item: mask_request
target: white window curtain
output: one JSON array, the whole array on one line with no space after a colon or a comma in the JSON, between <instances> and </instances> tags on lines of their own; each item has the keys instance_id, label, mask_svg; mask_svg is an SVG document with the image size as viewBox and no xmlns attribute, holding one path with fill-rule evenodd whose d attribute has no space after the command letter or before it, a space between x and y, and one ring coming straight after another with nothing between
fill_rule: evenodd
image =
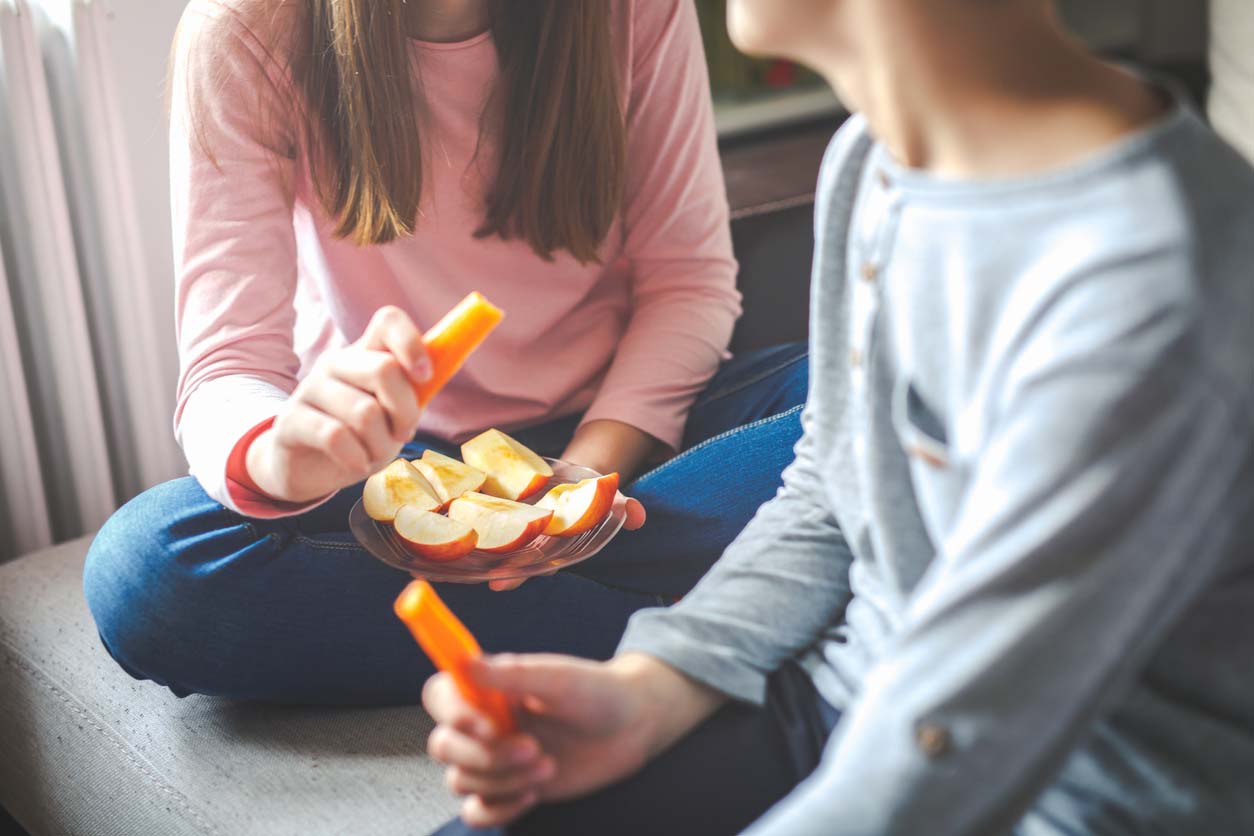
<instances>
[{"instance_id":1,"label":"white window curtain","mask_svg":"<svg viewBox=\"0 0 1254 836\"><path fill-rule=\"evenodd\" d=\"M10 399L0 411L5 422L0 437L4 536L0 536L0 559L97 529L122 500L185 469L170 430L173 383L171 306L151 302L168 299L170 280L167 223L152 232L164 245L164 269L154 271L145 255L145 232L137 206L134 175L114 72L116 65L107 34L114 10L97 0L0 0L0 249L4 254L0 293L0 351L3 355L0 397ZM159 115L159 90L153 89L152 116ZM160 168L164 182L164 157L149 162ZM155 48L164 55L169 35Z\"/></svg>"},{"instance_id":2,"label":"white window curtain","mask_svg":"<svg viewBox=\"0 0 1254 836\"><path fill-rule=\"evenodd\" d=\"M37 453L38 449L16 331L16 319L8 288L3 254L0 250L0 426L3 430L0 445L0 494L4 500L0 517L0 555L22 553L46 544L51 540L51 528L45 503L43 478Z\"/></svg>"}]
</instances>

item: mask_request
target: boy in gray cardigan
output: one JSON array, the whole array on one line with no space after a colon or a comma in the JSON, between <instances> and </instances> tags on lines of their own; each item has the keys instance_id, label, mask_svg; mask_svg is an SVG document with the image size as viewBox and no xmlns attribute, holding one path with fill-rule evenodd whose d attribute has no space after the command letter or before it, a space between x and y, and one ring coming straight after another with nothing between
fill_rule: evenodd
<instances>
[{"instance_id":1,"label":"boy in gray cardigan","mask_svg":"<svg viewBox=\"0 0 1254 836\"><path fill-rule=\"evenodd\" d=\"M465 795L464 821L520 833L931 834L1254 834L1254 220L1254 172L1173 93L1094 59L1060 33L1047 0L731 0L732 33L742 46L810 63L859 111L834 139L820 175L812 308L811 382L804 434L778 497L766 505L699 586L677 606L636 615L614 660L598 664L556 657L497 657L475 669L481 681L518 697L523 732L501 739L442 676L429 683L425 702L439 723L429 749L450 766L450 786Z\"/></svg>"}]
</instances>

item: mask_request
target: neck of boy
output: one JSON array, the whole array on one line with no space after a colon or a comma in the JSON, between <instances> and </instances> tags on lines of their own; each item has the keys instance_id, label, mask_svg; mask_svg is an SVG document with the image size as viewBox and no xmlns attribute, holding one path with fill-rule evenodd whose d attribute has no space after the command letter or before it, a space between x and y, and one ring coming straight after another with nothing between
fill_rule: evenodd
<instances>
[{"instance_id":1,"label":"neck of boy","mask_svg":"<svg viewBox=\"0 0 1254 836\"><path fill-rule=\"evenodd\" d=\"M1052 12L1052 4L1038 0L1005 0L996 3L965 0L851 0L840 9L840 31L854 34L813 61L850 107L864 114L871 130L901 164L946 178L979 179L1021 176L1065 165L1089 155L1159 117L1167 106L1151 85L1097 59L1066 34Z\"/></svg>"},{"instance_id":2,"label":"neck of boy","mask_svg":"<svg viewBox=\"0 0 1254 836\"><path fill-rule=\"evenodd\" d=\"M454 43L471 38L487 30L491 23L490 11L487 0L402 0L406 16L406 30L409 37L417 40L439 43Z\"/></svg>"}]
</instances>

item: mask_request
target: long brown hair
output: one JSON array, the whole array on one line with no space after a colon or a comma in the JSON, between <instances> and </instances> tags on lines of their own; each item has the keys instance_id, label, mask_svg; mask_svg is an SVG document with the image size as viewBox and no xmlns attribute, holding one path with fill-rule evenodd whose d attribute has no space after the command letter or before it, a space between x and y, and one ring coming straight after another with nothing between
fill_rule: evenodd
<instances>
[{"instance_id":1,"label":"long brown hair","mask_svg":"<svg viewBox=\"0 0 1254 836\"><path fill-rule=\"evenodd\" d=\"M563 249L582 262L593 261L621 207L625 176L625 131L608 2L600 0L491 0L491 24L501 72L489 113L500 119L499 129L499 168L486 196L485 217L476 235L525 240L544 259ZM363 245L388 242L411 233L417 221L423 183L421 143L402 0L303 0L305 21L290 54L294 80L305 100L309 148L315 149L314 168L319 197L337 225L337 234Z\"/></svg>"}]
</instances>

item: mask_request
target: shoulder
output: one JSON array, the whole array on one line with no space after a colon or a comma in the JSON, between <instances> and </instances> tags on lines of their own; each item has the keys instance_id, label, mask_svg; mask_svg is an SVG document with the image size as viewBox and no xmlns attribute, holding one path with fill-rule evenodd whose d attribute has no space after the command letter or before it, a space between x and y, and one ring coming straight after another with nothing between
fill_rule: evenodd
<instances>
[{"instance_id":1,"label":"shoulder","mask_svg":"<svg viewBox=\"0 0 1254 836\"><path fill-rule=\"evenodd\" d=\"M292 36L301 21L301 6L294 0L279 0L273 3L261 0L191 0L186 7L180 21L176 38L175 57L211 57L215 60L228 60L249 57L286 64Z\"/></svg>"},{"instance_id":2,"label":"shoulder","mask_svg":"<svg viewBox=\"0 0 1254 836\"><path fill-rule=\"evenodd\" d=\"M1146 166L1168 186L1192 238L1198 246L1224 252L1235 246L1245 245L1242 254L1249 256L1254 248L1254 237L1248 234L1254 226L1254 166L1193 113L1184 116L1181 126L1169 133L1149 157Z\"/></svg>"},{"instance_id":3,"label":"shoulder","mask_svg":"<svg viewBox=\"0 0 1254 836\"><path fill-rule=\"evenodd\" d=\"M209 137L225 133L247 135L289 155L294 145L292 129L299 112L299 97L292 83L291 50L298 20L295 0L191 0L181 18L172 54L169 98L172 126L181 126L207 143Z\"/></svg>"},{"instance_id":4,"label":"shoulder","mask_svg":"<svg viewBox=\"0 0 1254 836\"><path fill-rule=\"evenodd\" d=\"M1254 262L1254 237L1248 233L1254 226L1254 168L1213 133L1195 114L1186 111L1173 118L1172 123L1142 140L1136 152L1074 192L1068 221L1060 224L1059 235L1065 239L1052 242L1054 253L1067 244L1078 254L1078 273L1091 275L1098 283L1187 306L1199 326L1216 325L1216 320L1237 309L1254 320L1254 276L1248 267ZM1156 274L1161 290L1152 292L1147 277Z\"/></svg>"},{"instance_id":5,"label":"shoulder","mask_svg":"<svg viewBox=\"0 0 1254 836\"><path fill-rule=\"evenodd\" d=\"M861 168L861 160L874 142L865 117L855 112L847 118L829 142L822 160L819 177L820 184L834 184L851 165Z\"/></svg>"},{"instance_id":6,"label":"shoulder","mask_svg":"<svg viewBox=\"0 0 1254 836\"><path fill-rule=\"evenodd\" d=\"M1178 206L1180 238L1187 249L1192 281L1190 288L1197 311L1197 327L1209 362L1218 368L1227 385L1246 394L1247 402L1254 403L1254 315L1254 183L1254 166L1197 117L1192 115L1185 126L1171 135L1158 156L1159 177L1169 185L1161 188Z\"/></svg>"},{"instance_id":7,"label":"shoulder","mask_svg":"<svg viewBox=\"0 0 1254 836\"><path fill-rule=\"evenodd\" d=\"M682 44L700 43L700 27L695 3L690 0L612 0L611 6L614 22L615 37L632 65L638 65L664 52L678 42Z\"/></svg>"},{"instance_id":8,"label":"shoulder","mask_svg":"<svg viewBox=\"0 0 1254 836\"><path fill-rule=\"evenodd\" d=\"M826 148L819 171L815 197L815 212L816 234L825 229L831 219L833 206L839 204L851 205L865 158L874 142L864 117L855 113L850 116L836 132Z\"/></svg>"},{"instance_id":9,"label":"shoulder","mask_svg":"<svg viewBox=\"0 0 1254 836\"><path fill-rule=\"evenodd\" d=\"M1175 125L1140 143L1138 151L1070 186L1066 200L1040 206L1040 224L1029 245L1030 268L1019 273L1003 300L1004 326L1012 326L1028 368L1048 357L1052 363L1103 357L1117 358L1132 372L1160 374L1170 367L1183 376L1206 380L1244 401L1254 394L1254 316L1254 235L1254 171L1192 116L1186 115ZM1029 205L1015 212L1017 223L1030 225L1035 212Z\"/></svg>"}]
</instances>

